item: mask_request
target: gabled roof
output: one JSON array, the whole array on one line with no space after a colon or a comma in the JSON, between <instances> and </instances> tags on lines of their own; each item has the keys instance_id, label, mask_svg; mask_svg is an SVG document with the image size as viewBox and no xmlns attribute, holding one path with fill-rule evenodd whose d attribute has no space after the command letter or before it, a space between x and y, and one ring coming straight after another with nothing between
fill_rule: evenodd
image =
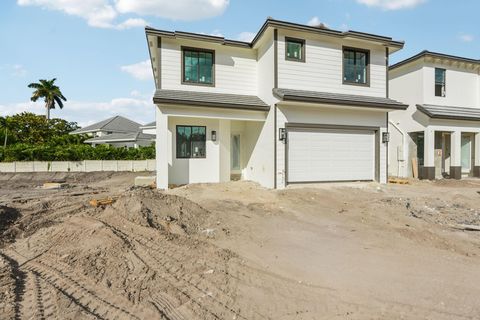
<instances>
[{"instance_id":1,"label":"gabled roof","mask_svg":"<svg viewBox=\"0 0 480 320\"><path fill-rule=\"evenodd\" d=\"M415 61L423 58L428 57L443 59L467 63L476 64L480 65L480 60L476 59L457 56L456 56L425 50L411 57L397 63L389 67L389 71L399 67Z\"/></svg>"},{"instance_id":2,"label":"gabled roof","mask_svg":"<svg viewBox=\"0 0 480 320\"><path fill-rule=\"evenodd\" d=\"M143 125L140 127L141 129L152 128L156 127L156 121L154 121L149 123L148 123L144 125Z\"/></svg>"},{"instance_id":3,"label":"gabled roof","mask_svg":"<svg viewBox=\"0 0 480 320\"><path fill-rule=\"evenodd\" d=\"M392 99L379 97L356 95L332 93L313 91L298 90L288 89L274 88L272 93L282 101L288 101L317 103L341 105L359 107L366 107L396 110L404 110L408 108L408 105L404 104Z\"/></svg>"},{"instance_id":4,"label":"gabled roof","mask_svg":"<svg viewBox=\"0 0 480 320\"><path fill-rule=\"evenodd\" d=\"M422 105L417 105L417 110L427 115L428 117L436 119L466 120L480 121L480 108L470 108L449 106L431 105L426 104Z\"/></svg>"},{"instance_id":5,"label":"gabled roof","mask_svg":"<svg viewBox=\"0 0 480 320\"><path fill-rule=\"evenodd\" d=\"M69 134L79 134L95 132L101 131L116 132L124 133L129 132L137 132L141 124L123 117L121 116L115 116L96 123L76 130Z\"/></svg>"},{"instance_id":6,"label":"gabled roof","mask_svg":"<svg viewBox=\"0 0 480 320\"><path fill-rule=\"evenodd\" d=\"M258 41L269 27L314 33L339 38L351 38L378 42L390 47L403 48L405 42L394 40L390 37L383 36L355 31L342 31L321 27L311 26L274 19L269 17L265 22L257 33L253 40L249 42L227 39L223 37L187 32L179 31L168 31L156 29L148 26L145 29L147 35L154 35L162 37L175 38L182 38L205 41L226 45L249 48L253 48Z\"/></svg>"},{"instance_id":7,"label":"gabled roof","mask_svg":"<svg viewBox=\"0 0 480 320\"><path fill-rule=\"evenodd\" d=\"M191 106L214 107L218 108L235 109L262 111L269 111L270 106L264 102L257 96L247 95L229 94L205 92L186 91L176 90L157 89L153 99L154 103L159 104L183 104Z\"/></svg>"},{"instance_id":8,"label":"gabled roof","mask_svg":"<svg viewBox=\"0 0 480 320\"><path fill-rule=\"evenodd\" d=\"M151 134L145 134L139 131L140 132L126 133L114 133L98 137L96 137L83 141L86 143L103 143L124 142L131 142L149 140L154 141L156 136Z\"/></svg>"}]
</instances>

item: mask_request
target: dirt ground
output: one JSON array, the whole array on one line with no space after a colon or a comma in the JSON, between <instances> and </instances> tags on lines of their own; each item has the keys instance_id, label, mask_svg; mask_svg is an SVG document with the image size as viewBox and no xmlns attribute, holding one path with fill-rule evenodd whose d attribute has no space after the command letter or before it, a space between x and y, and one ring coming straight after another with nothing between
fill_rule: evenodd
<instances>
[{"instance_id":1,"label":"dirt ground","mask_svg":"<svg viewBox=\"0 0 480 320\"><path fill-rule=\"evenodd\" d=\"M164 192L132 187L135 174L131 173L75 174L0 174L0 319L357 319L480 319L480 232L462 230L461 225L480 225L480 180L414 182L410 185L385 185L358 183L297 186L282 190L266 190L251 182L189 185ZM65 181L68 187L58 190L46 190L39 187L46 181ZM115 203L102 207L90 207L89 199L113 198Z\"/></svg>"}]
</instances>

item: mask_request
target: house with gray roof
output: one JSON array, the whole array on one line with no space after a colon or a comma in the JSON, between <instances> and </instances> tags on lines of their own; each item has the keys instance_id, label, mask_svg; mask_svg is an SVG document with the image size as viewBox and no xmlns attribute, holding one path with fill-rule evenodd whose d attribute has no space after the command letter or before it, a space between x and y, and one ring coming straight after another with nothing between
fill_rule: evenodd
<instances>
[{"instance_id":1,"label":"house with gray roof","mask_svg":"<svg viewBox=\"0 0 480 320\"><path fill-rule=\"evenodd\" d=\"M406 111L391 112L389 120L391 139L390 145L389 174L393 176L410 177L416 175L420 178L427 179L449 178L460 179L464 177L480 177L480 60L427 51L423 51L414 56L391 66L389 72L391 97L406 102L409 106Z\"/></svg>"},{"instance_id":2,"label":"house with gray roof","mask_svg":"<svg viewBox=\"0 0 480 320\"><path fill-rule=\"evenodd\" d=\"M76 130L69 134L84 134L90 137L86 140L84 142L95 146L99 144L106 144L117 147L134 147L151 145L155 140L155 135L147 132L143 132L141 124L121 116L115 116Z\"/></svg>"},{"instance_id":3,"label":"house with gray roof","mask_svg":"<svg viewBox=\"0 0 480 320\"><path fill-rule=\"evenodd\" d=\"M370 181L387 182L388 162L388 116L390 112L404 110L409 106L390 98L388 86L388 63L390 55L402 49L405 43L385 36L353 31L338 31L321 26L310 26L268 18L250 43L197 33L159 30L151 27L145 29L156 90L153 98L156 108L157 188L166 189L171 184L218 182L241 179L254 181L267 188L283 188L290 184L333 181Z\"/></svg>"}]
</instances>

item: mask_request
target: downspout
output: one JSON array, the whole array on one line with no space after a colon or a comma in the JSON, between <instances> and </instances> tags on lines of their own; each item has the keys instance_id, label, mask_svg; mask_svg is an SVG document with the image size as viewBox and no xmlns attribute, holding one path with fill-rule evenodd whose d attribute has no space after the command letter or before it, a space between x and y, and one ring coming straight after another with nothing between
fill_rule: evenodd
<instances>
[{"instance_id":1,"label":"downspout","mask_svg":"<svg viewBox=\"0 0 480 320\"><path fill-rule=\"evenodd\" d=\"M391 124L402 136L402 145L403 161L407 161L406 158L406 152L405 148L406 144L406 133L401 130L399 126L394 123L393 121L389 120L389 124ZM398 149L397 152L397 174L400 178L400 164L401 160L398 159Z\"/></svg>"}]
</instances>

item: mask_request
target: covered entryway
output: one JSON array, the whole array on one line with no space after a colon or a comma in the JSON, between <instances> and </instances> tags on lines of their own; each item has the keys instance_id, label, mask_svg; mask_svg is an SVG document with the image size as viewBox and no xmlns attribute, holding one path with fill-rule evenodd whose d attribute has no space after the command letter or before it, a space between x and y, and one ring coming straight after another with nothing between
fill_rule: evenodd
<instances>
[{"instance_id":1,"label":"covered entryway","mask_svg":"<svg viewBox=\"0 0 480 320\"><path fill-rule=\"evenodd\" d=\"M287 138L287 183L294 183L340 181L371 181L376 179L376 128L342 127L288 125Z\"/></svg>"}]
</instances>

